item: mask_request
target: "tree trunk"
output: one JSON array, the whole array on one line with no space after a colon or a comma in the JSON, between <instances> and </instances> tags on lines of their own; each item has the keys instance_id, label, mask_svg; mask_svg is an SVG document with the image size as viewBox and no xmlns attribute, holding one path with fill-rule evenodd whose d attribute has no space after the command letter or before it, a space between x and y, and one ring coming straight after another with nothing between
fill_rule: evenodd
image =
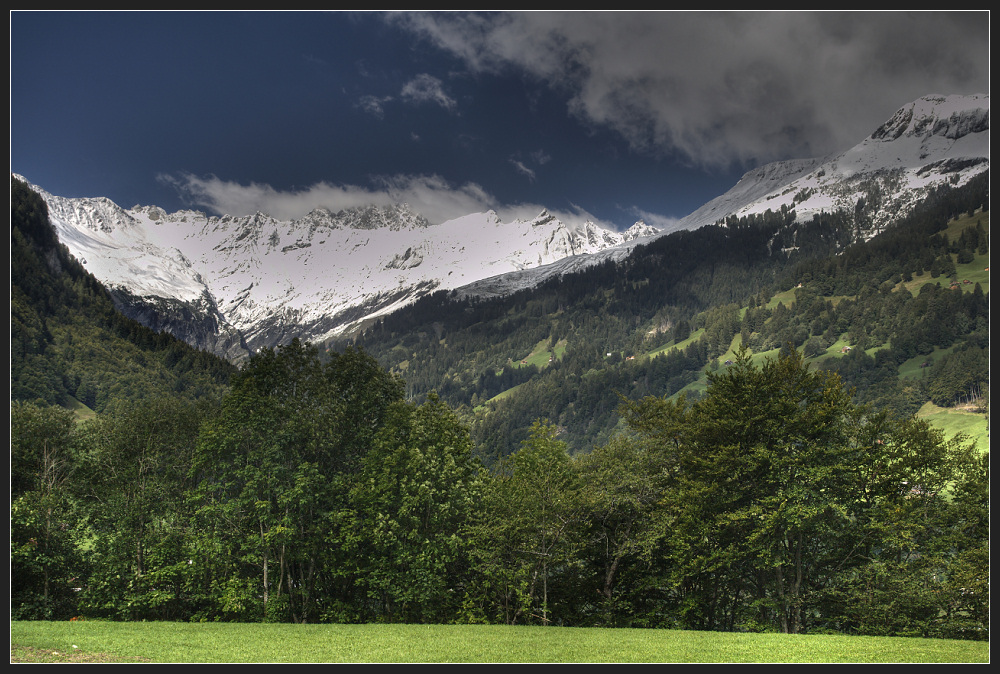
<instances>
[{"instance_id":1,"label":"tree trunk","mask_svg":"<svg viewBox=\"0 0 1000 674\"><path fill-rule=\"evenodd\" d=\"M268 576L269 564L269 558L264 531L263 522L259 520L260 533L263 550L263 559L262 563L263 579L263 598L265 615L264 616L266 620L267 605L269 600L269 580Z\"/></svg>"},{"instance_id":2,"label":"tree trunk","mask_svg":"<svg viewBox=\"0 0 1000 674\"><path fill-rule=\"evenodd\" d=\"M782 633L789 633L787 602L781 564L779 563L775 568L775 577L776 593L778 600L778 609L780 626Z\"/></svg>"},{"instance_id":3,"label":"tree trunk","mask_svg":"<svg viewBox=\"0 0 1000 674\"><path fill-rule=\"evenodd\" d=\"M800 595L803 576L802 550L803 542L803 536L801 530L796 533L794 558L795 566L795 578L792 588L792 633L799 634L801 627L801 606Z\"/></svg>"}]
</instances>

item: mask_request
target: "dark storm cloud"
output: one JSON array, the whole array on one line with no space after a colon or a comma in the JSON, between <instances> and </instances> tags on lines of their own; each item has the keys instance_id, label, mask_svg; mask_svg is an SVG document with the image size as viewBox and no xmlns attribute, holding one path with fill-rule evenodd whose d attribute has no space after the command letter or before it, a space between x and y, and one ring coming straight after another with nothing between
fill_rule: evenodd
<instances>
[{"instance_id":1,"label":"dark storm cloud","mask_svg":"<svg viewBox=\"0 0 1000 674\"><path fill-rule=\"evenodd\" d=\"M414 12L95 12L14 10L11 14L11 168L60 196L107 196L121 203L203 208L216 213L246 214L258 210L289 219L317 208L407 201L434 222L493 207L505 218L534 216L543 207L572 223L585 218L624 229L638 216L653 224L684 216L731 187L747 169L769 160L819 156L851 147L909 102L928 94L988 93L989 12Z\"/></svg>"},{"instance_id":2,"label":"dark storm cloud","mask_svg":"<svg viewBox=\"0 0 1000 674\"><path fill-rule=\"evenodd\" d=\"M717 166L754 163L796 156L815 156L843 149L857 142L901 106L922 95L988 92L988 12L520 12L496 14L422 13L387 15L388 19L462 59L471 72L523 71L566 94L569 111L581 122L613 129L638 150L675 156L694 165Z\"/></svg>"}]
</instances>

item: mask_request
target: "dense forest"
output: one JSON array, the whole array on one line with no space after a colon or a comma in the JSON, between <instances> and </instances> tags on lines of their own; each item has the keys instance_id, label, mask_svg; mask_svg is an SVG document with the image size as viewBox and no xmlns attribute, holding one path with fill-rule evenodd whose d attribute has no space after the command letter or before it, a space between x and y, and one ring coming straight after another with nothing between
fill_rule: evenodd
<instances>
[{"instance_id":1,"label":"dense forest","mask_svg":"<svg viewBox=\"0 0 1000 674\"><path fill-rule=\"evenodd\" d=\"M894 635L988 639L988 455L961 436L950 438L913 416L913 405L931 395L946 403L988 381L988 298L981 288L950 289L954 267L988 254L988 181L935 196L921 214L867 242L857 241L851 219L835 214L803 224L787 211L654 240L621 266L606 265L509 297L484 302L441 294L377 323L353 343L324 348L296 342L256 354L239 369L118 317L105 291L59 248L39 197L12 181L11 610L13 619L353 622L462 622ZM937 355L915 389L897 376L901 363ZM951 238L945 227L957 215L986 217ZM854 348L843 358L822 358L846 337ZM934 279L902 293L908 277ZM776 293L791 288L787 305Z\"/></svg>"}]
</instances>

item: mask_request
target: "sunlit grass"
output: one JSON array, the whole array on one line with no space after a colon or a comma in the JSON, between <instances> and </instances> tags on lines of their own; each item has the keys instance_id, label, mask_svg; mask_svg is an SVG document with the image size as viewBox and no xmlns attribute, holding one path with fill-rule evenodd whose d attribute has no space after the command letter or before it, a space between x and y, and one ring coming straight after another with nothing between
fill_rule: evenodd
<instances>
[{"instance_id":1,"label":"sunlit grass","mask_svg":"<svg viewBox=\"0 0 1000 674\"><path fill-rule=\"evenodd\" d=\"M953 242L957 240L965 229L980 222L988 233L989 231L989 210L980 210L971 215L967 214L963 214L950 221L947 226L945 233L949 241Z\"/></svg>"},{"instance_id":2,"label":"sunlit grass","mask_svg":"<svg viewBox=\"0 0 1000 674\"><path fill-rule=\"evenodd\" d=\"M941 408L927 401L918 412L917 417L927 420L933 427L938 428L944 432L946 438L951 438L960 432L976 443L977 448L981 451L989 451L989 427L987 418L985 414L953 408Z\"/></svg>"},{"instance_id":3,"label":"sunlit grass","mask_svg":"<svg viewBox=\"0 0 1000 674\"><path fill-rule=\"evenodd\" d=\"M16 645L22 655L50 656L51 661L85 661L93 653L96 661L213 662L595 662L988 662L988 643L949 640L821 635L742 634L692 631L465 625L323 625L196 623L118 623L81 621L77 622L11 622L12 659ZM54 651L67 659L49 655Z\"/></svg>"},{"instance_id":4,"label":"sunlit grass","mask_svg":"<svg viewBox=\"0 0 1000 674\"><path fill-rule=\"evenodd\" d=\"M85 421L93 418L96 416L96 412L82 403L74 397L70 396L67 396L67 400L63 407L73 412L78 421Z\"/></svg>"},{"instance_id":5,"label":"sunlit grass","mask_svg":"<svg viewBox=\"0 0 1000 674\"><path fill-rule=\"evenodd\" d=\"M516 361L511 361L511 365L516 368L534 365L541 370L547 367L551 363L550 358L561 359L565 354L568 343L566 339L559 340L550 350L549 345L550 343L548 339L540 340L533 348L531 352L520 360Z\"/></svg>"},{"instance_id":6,"label":"sunlit grass","mask_svg":"<svg viewBox=\"0 0 1000 674\"><path fill-rule=\"evenodd\" d=\"M772 296L765 306L769 309L774 309L779 303L783 303L786 307L790 307L795 301L795 288L789 288L789 289L779 292Z\"/></svg>"}]
</instances>

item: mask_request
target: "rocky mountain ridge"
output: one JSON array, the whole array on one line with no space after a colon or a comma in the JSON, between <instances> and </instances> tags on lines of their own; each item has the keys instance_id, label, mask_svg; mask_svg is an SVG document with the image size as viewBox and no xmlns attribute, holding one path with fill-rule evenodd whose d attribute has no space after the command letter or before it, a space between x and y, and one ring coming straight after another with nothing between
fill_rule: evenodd
<instances>
[{"instance_id":1,"label":"rocky mountain ridge","mask_svg":"<svg viewBox=\"0 0 1000 674\"><path fill-rule=\"evenodd\" d=\"M257 349L286 342L295 336L318 343L435 290L458 288L487 276L521 271L575 256L583 256L658 234L658 230L638 222L622 234L589 223L572 227L543 209L535 218L504 223L494 211L471 214L435 226L403 204L332 211L321 207L294 221L281 221L259 212L249 216L212 216L192 210L167 213L157 206L137 206L126 210L105 198L66 199L32 186L45 200L61 242L110 290L124 313L157 330L167 330L194 345L237 361Z\"/></svg>"}]
</instances>

